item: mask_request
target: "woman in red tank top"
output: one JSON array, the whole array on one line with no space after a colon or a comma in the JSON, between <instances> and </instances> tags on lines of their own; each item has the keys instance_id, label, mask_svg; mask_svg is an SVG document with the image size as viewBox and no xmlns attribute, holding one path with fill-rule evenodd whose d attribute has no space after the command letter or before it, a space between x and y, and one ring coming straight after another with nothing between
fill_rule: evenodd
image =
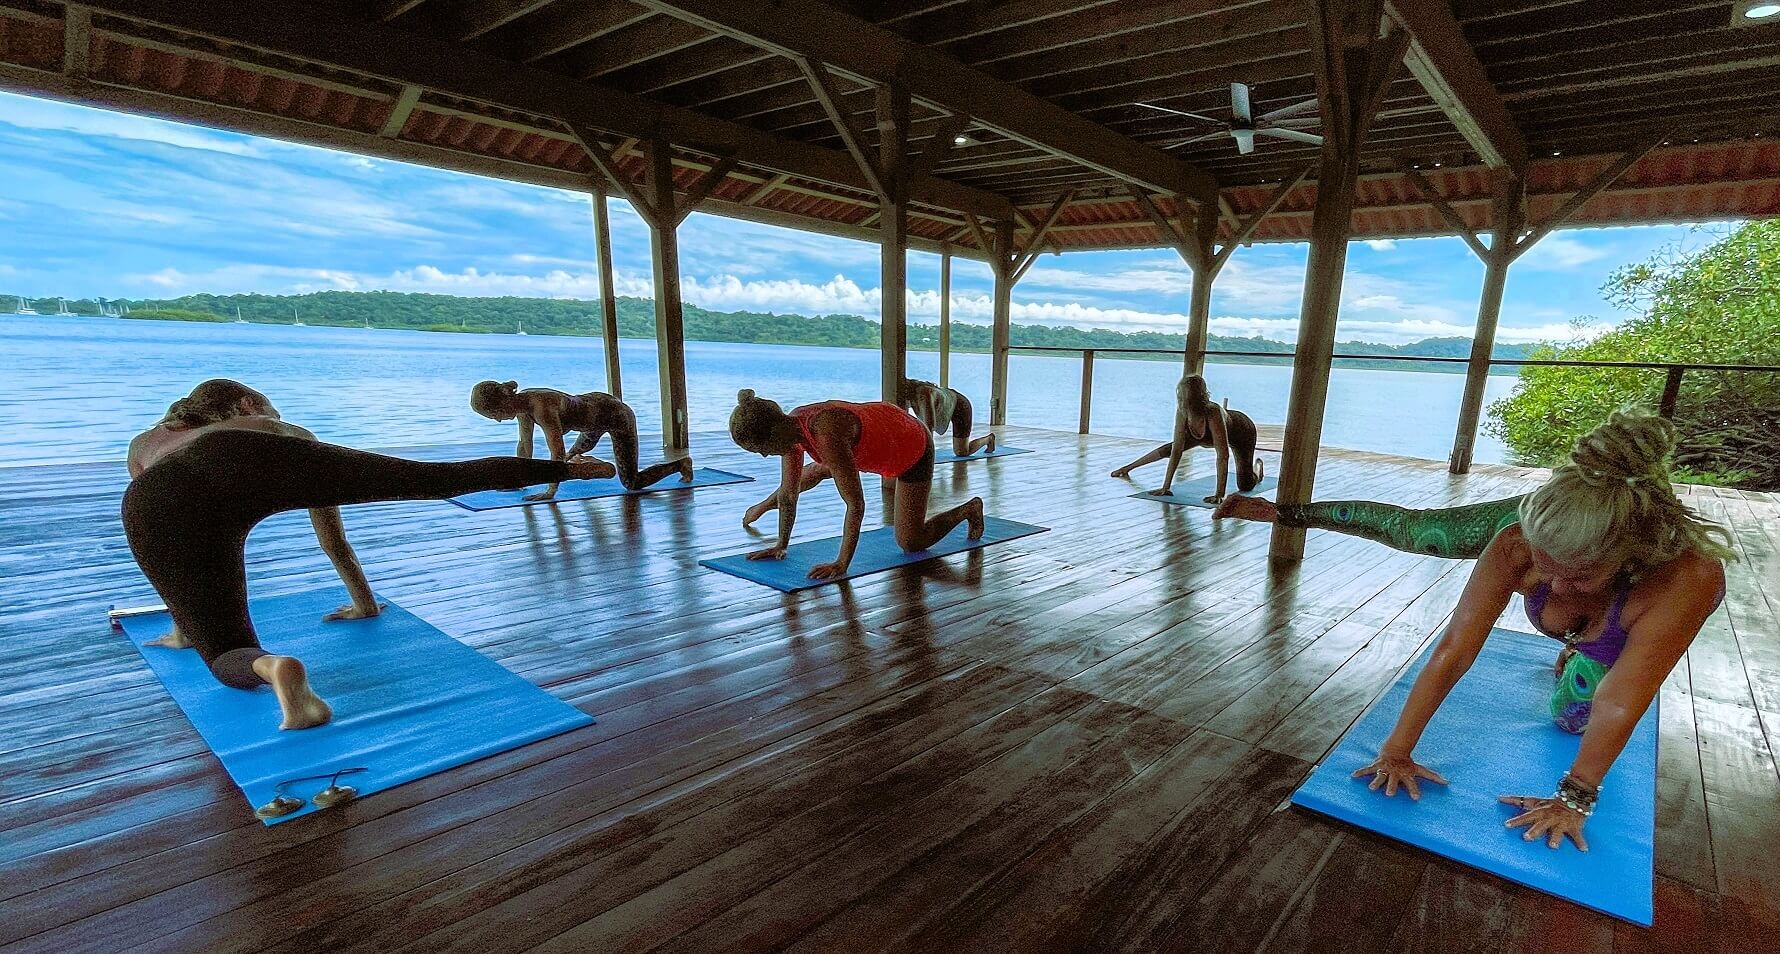
<instances>
[{"instance_id":1,"label":"woman in red tank top","mask_svg":"<svg viewBox=\"0 0 1780 954\"><path fill-rule=\"evenodd\" d=\"M979 496L929 518L927 506L933 469L934 449L931 435L922 423L893 404L882 402L857 403L832 401L803 406L787 413L776 403L743 389L730 420L731 436L742 449L783 460L781 485L775 493L747 510L744 527L774 508L781 513L777 545L749 554L750 559L782 559L789 545L799 494L832 476L848 511L837 559L811 569L812 579L843 577L854 554L864 515L864 498L859 473L866 472L894 480L893 510L896 541L907 553L931 548L961 523L968 521L970 539L980 539L984 528L984 506ZM805 466L806 453L814 463Z\"/></svg>"}]
</instances>

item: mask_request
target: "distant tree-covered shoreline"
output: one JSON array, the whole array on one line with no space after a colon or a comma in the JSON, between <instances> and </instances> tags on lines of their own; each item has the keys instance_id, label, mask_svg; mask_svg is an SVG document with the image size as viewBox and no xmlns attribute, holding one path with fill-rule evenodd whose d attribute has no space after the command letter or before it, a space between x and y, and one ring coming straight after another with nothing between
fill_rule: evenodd
<instances>
[{"instance_id":1,"label":"distant tree-covered shoreline","mask_svg":"<svg viewBox=\"0 0 1780 954\"><path fill-rule=\"evenodd\" d=\"M512 297L462 297L422 293L327 291L300 295L193 295L167 300L108 300L103 304L128 306L129 317L206 321L243 319L253 323L291 324L300 319L305 325L391 328L446 333L510 333L523 328L527 334L599 337L602 331L598 301ZM879 322L853 315L810 316L740 311L717 312L686 304L684 314L687 339L701 341L876 348L879 341ZM1184 334L1014 324L1009 338L1013 345L1076 348L1178 350L1184 347ZM1411 357L1468 357L1471 339L1445 336L1401 345L1346 341L1339 347L1346 352ZM1278 353L1281 358L1212 356L1215 363L1286 364L1294 350L1294 344L1265 338L1212 335L1210 349ZM654 338L654 307L649 298L617 298L619 336L629 338ZM985 353L991 351L991 329L984 325L954 322L951 341L953 351ZM1463 372L1464 364L1399 361L1337 361L1337 366L1392 370ZM910 323L907 340L910 350L938 351L939 326ZM1494 354L1500 358L1526 357L1528 346L1497 344ZM100 301L70 300L72 310L89 314L100 311ZM1117 357L1178 361L1178 356L1126 354Z\"/></svg>"}]
</instances>

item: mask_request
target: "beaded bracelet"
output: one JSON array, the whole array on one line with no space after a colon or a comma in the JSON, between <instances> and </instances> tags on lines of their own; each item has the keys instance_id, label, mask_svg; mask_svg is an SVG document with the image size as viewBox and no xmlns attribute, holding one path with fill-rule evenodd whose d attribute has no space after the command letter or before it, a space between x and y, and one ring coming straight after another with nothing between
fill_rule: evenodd
<instances>
[{"instance_id":1,"label":"beaded bracelet","mask_svg":"<svg viewBox=\"0 0 1780 954\"><path fill-rule=\"evenodd\" d=\"M1552 798L1569 809L1585 817L1592 816L1597 805L1600 791L1599 786L1590 787L1576 780L1567 773L1560 781Z\"/></svg>"}]
</instances>

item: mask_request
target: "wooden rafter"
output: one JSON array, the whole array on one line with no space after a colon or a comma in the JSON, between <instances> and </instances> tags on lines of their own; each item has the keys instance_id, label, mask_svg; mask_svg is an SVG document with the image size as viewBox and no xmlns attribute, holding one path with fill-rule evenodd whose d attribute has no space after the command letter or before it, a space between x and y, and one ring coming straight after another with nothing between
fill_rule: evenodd
<instances>
[{"instance_id":1,"label":"wooden rafter","mask_svg":"<svg viewBox=\"0 0 1780 954\"><path fill-rule=\"evenodd\" d=\"M1488 166L1522 171L1528 156L1526 142L1463 33L1448 0L1389 0L1386 9L1412 40L1405 57L1410 70Z\"/></svg>"},{"instance_id":2,"label":"wooden rafter","mask_svg":"<svg viewBox=\"0 0 1780 954\"><path fill-rule=\"evenodd\" d=\"M1610 186L1667 137L1665 133L1650 138L1624 153L1613 163L1599 173L1586 185L1575 193L1560 207L1514 245L1515 257L1525 252L1553 230L1567 221L1588 202Z\"/></svg>"},{"instance_id":3,"label":"wooden rafter","mask_svg":"<svg viewBox=\"0 0 1780 954\"><path fill-rule=\"evenodd\" d=\"M720 157L716 163L702 175L676 204L673 220L676 225L681 222L711 195L712 191L723 181L736 166L736 159L727 157Z\"/></svg>"},{"instance_id":4,"label":"wooden rafter","mask_svg":"<svg viewBox=\"0 0 1780 954\"><path fill-rule=\"evenodd\" d=\"M1127 191L1140 208L1159 231L1164 241L1176 250L1189 265L1197 270L1203 263L1203 257L1193 243L1187 241L1183 232L1161 212L1149 195L1134 186L1128 186Z\"/></svg>"},{"instance_id":5,"label":"wooden rafter","mask_svg":"<svg viewBox=\"0 0 1780 954\"><path fill-rule=\"evenodd\" d=\"M644 138L660 135L688 148L730 152L743 164L850 188L869 188L855 161L845 153L787 139L746 126L503 60L469 47L342 15L334 8L296 0L100 0L89 5L96 11L159 24L225 42L267 50L487 104L620 135ZM998 195L928 175L911 183L911 201L940 208L973 211L995 220L1011 214L1011 202Z\"/></svg>"},{"instance_id":6,"label":"wooden rafter","mask_svg":"<svg viewBox=\"0 0 1780 954\"><path fill-rule=\"evenodd\" d=\"M458 40L470 40L545 7L552 0L470 0L455 7L451 15L457 28Z\"/></svg>"},{"instance_id":7,"label":"wooden rafter","mask_svg":"<svg viewBox=\"0 0 1780 954\"><path fill-rule=\"evenodd\" d=\"M1209 269L1215 275L1229 259L1237 247L1246 242L1266 217L1274 213L1285 200L1314 170L1314 166L1306 165L1292 178L1282 181L1273 191L1264 206L1242 221L1238 226L1227 243L1212 256Z\"/></svg>"},{"instance_id":8,"label":"wooden rafter","mask_svg":"<svg viewBox=\"0 0 1780 954\"><path fill-rule=\"evenodd\" d=\"M92 40L91 10L80 4L68 4L64 10L64 49L62 70L65 75L77 79L84 79L88 72Z\"/></svg>"},{"instance_id":9,"label":"wooden rafter","mask_svg":"<svg viewBox=\"0 0 1780 954\"><path fill-rule=\"evenodd\" d=\"M1433 184L1418 170L1412 167L1401 171L1403 175L1415 184L1417 191L1426 202L1471 249L1481 259L1487 261L1490 257L1488 248Z\"/></svg>"},{"instance_id":10,"label":"wooden rafter","mask_svg":"<svg viewBox=\"0 0 1780 954\"><path fill-rule=\"evenodd\" d=\"M626 3L593 3L558 2L541 10L518 25L519 35L508 42L502 53L517 62L531 63L565 51L646 19L653 14Z\"/></svg>"},{"instance_id":11,"label":"wooden rafter","mask_svg":"<svg viewBox=\"0 0 1780 954\"><path fill-rule=\"evenodd\" d=\"M881 197L886 194L885 184L877 163L871 156L862 133L846 110L844 101L834 86L827 67L820 62L806 57L797 57L796 61L812 92L818 99L847 150L858 164L872 191Z\"/></svg>"},{"instance_id":12,"label":"wooden rafter","mask_svg":"<svg viewBox=\"0 0 1780 954\"><path fill-rule=\"evenodd\" d=\"M386 138L395 138L401 134L420 99L422 92L419 86L409 85L403 88L392 104L391 110L378 134Z\"/></svg>"},{"instance_id":13,"label":"wooden rafter","mask_svg":"<svg viewBox=\"0 0 1780 954\"><path fill-rule=\"evenodd\" d=\"M780 172L762 181L736 200L741 205L752 205L757 202L776 189L784 185L790 177Z\"/></svg>"},{"instance_id":14,"label":"wooden rafter","mask_svg":"<svg viewBox=\"0 0 1780 954\"><path fill-rule=\"evenodd\" d=\"M1054 153L1118 179L1172 194L1206 197L1215 194L1216 182L1209 174L1158 149L1139 143L1018 87L968 67L954 59L817 0L636 0L640 5L790 57L811 57L873 85L906 85L914 99L947 113L965 114L1002 135Z\"/></svg>"}]
</instances>

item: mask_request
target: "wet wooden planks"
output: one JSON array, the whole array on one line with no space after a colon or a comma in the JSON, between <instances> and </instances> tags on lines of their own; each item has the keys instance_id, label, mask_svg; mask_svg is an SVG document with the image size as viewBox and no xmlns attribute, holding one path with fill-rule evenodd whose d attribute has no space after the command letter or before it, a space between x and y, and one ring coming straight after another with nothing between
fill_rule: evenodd
<instances>
[{"instance_id":1,"label":"wet wooden planks","mask_svg":"<svg viewBox=\"0 0 1780 954\"><path fill-rule=\"evenodd\" d=\"M1740 951L1774 946L1780 783L1773 761L1780 669L1775 620L1780 508L1760 494L1692 493L1689 500L1740 529L1730 600L1664 690L1657 929L1638 931L1281 804L1307 771L1441 627L1466 577L1465 564L1404 555L1337 535L1313 534L1302 565L1269 567L1264 528L1127 497L1161 478L1158 465L1131 483L1105 477L1148 442L1009 428L1032 455L939 470L936 504L983 493L992 512L1052 527L1053 532L896 573L787 596L696 567L698 557L755 545L738 512L770 488L771 466L700 434L698 462L764 478L739 487L474 514L430 502L357 508L347 524L376 588L436 625L599 718L601 723L272 830L261 827L133 650L104 627L103 607L151 601L116 525L121 470L102 464L0 471L0 941L20 950L1009 950L1323 950L1340 924L1347 949L1662 950L1665 937ZM1487 465L1455 479L1439 463L1327 450L1317 494L1430 506L1523 493L1541 473ZM281 517L256 532L248 555L256 594L333 583L302 519ZM800 508L800 539L832 535L841 506L824 490ZM411 449L430 458L503 451L488 447Z\"/></svg>"}]
</instances>

